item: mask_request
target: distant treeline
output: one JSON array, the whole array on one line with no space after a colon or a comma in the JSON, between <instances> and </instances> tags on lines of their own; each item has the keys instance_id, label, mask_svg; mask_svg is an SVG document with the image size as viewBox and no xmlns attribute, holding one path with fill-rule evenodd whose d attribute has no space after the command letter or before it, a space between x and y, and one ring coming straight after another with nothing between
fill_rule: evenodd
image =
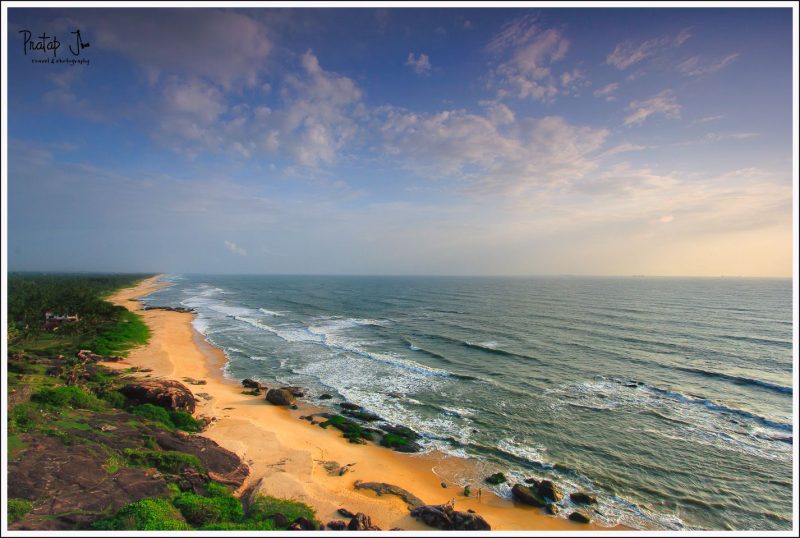
<instances>
[{"instance_id":1,"label":"distant treeline","mask_svg":"<svg viewBox=\"0 0 800 538\"><path fill-rule=\"evenodd\" d=\"M8 317L9 343L12 347L37 348L41 350L62 346L75 348L93 341L113 327L126 320L127 312L124 308L112 305L103 298L115 290L131 286L136 282L153 275L133 274L56 274L10 273L8 277ZM57 315L79 315L79 321L64 324L44 338L45 312L52 312Z\"/></svg>"}]
</instances>

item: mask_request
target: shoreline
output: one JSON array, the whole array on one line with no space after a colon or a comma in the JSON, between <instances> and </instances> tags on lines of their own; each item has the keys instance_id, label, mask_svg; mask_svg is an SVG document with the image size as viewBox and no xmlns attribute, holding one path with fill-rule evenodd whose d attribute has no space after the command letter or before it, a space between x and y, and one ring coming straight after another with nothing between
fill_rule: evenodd
<instances>
[{"instance_id":1,"label":"shoreline","mask_svg":"<svg viewBox=\"0 0 800 538\"><path fill-rule=\"evenodd\" d=\"M158 275L110 295L108 300L142 316L151 331L149 344L132 350L122 362L103 364L111 369L124 369L132 366L151 369L149 377L171 379L185 384L198 399L196 415L210 418L212 422L201 434L237 454L250 468L250 474L239 492L254 488L261 493L283 498L293 498L313 506L322 524L342 517L336 512L339 507L367 514L381 529L436 530L412 518L405 503L394 495L379 496L368 490L354 488L355 481L388 483L405 489L429 504L445 504L455 497L457 511L474 510L488 521L493 530L582 531L608 531L629 530L624 526L605 527L594 524L578 524L564 518L545 515L540 509L519 504L486 490L481 497L463 497L463 488L451 483L444 489L435 470L454 472L469 465L469 461L435 451L419 454L404 454L370 443L363 445L349 443L334 429L322 429L298 418L320 409L300 400L296 410L271 405L261 396L244 396L241 384L224 377L222 370L227 360L222 350L212 345L191 325L195 314L155 309L145 310L138 299L166 286ZM343 476L329 475L321 463L331 461L341 465L354 464ZM205 385L190 385L183 378L204 379Z\"/></svg>"}]
</instances>

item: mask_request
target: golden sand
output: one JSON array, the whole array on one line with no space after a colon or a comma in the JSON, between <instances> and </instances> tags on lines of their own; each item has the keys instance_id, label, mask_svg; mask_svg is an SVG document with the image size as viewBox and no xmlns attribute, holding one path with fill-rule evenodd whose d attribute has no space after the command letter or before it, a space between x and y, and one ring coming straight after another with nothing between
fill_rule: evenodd
<instances>
[{"instance_id":1,"label":"golden sand","mask_svg":"<svg viewBox=\"0 0 800 538\"><path fill-rule=\"evenodd\" d=\"M151 331L149 344L131 351L124 361L105 365L118 369L133 366L152 369L147 375L181 381L185 378L204 379L205 385L187 385L199 400L196 415L217 419L201 434L239 455L250 467L250 475L241 490L257 485L261 493L283 498L293 498L312 505L322 523L342 517L336 513L339 506L369 515L374 523L383 529L434 530L411 517L404 501L393 495L379 496L371 491L353 488L355 480L389 483L408 490L428 504L443 504L455 497L457 510L473 509L490 523L493 530L588 531L606 529L545 515L541 510L500 498L485 489L480 499L475 496L477 483L470 498L464 497L463 489L452 483L442 488L443 476L453 476L453 468L470 465L468 461L437 453L401 454L373 444L361 445L348 443L337 430L321 428L298 418L316 410L304 403L297 411L271 405L262 397L244 395L239 384L223 377L222 372L226 359L220 350L210 345L191 325L193 314L159 310L142 310L138 299L164 286L153 276L134 287L117 291L110 300L142 315ZM341 465L354 464L343 476L330 476L320 462L333 460Z\"/></svg>"}]
</instances>

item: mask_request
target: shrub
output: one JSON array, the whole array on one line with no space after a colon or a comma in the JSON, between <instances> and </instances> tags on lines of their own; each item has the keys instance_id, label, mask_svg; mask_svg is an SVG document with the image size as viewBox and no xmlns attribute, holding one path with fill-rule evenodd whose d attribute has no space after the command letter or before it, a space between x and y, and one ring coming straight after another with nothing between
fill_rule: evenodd
<instances>
[{"instance_id":1,"label":"shrub","mask_svg":"<svg viewBox=\"0 0 800 538\"><path fill-rule=\"evenodd\" d=\"M103 402L93 395L76 386L62 386L60 387L45 387L40 389L31 396L31 400L40 403L58 408L67 407L97 410L104 408Z\"/></svg>"},{"instance_id":2,"label":"shrub","mask_svg":"<svg viewBox=\"0 0 800 538\"><path fill-rule=\"evenodd\" d=\"M277 498L269 496L258 495L253 501L248 511L247 521L255 523L269 521L269 517L277 513L283 514L290 523L299 517L303 517L316 522L316 515L314 511L310 506L298 501Z\"/></svg>"},{"instance_id":3,"label":"shrub","mask_svg":"<svg viewBox=\"0 0 800 538\"><path fill-rule=\"evenodd\" d=\"M41 410L36 404L30 403L22 403L13 408L11 412L11 420L13 425L18 429L22 431L28 431L35 428L43 419Z\"/></svg>"},{"instance_id":4,"label":"shrub","mask_svg":"<svg viewBox=\"0 0 800 538\"><path fill-rule=\"evenodd\" d=\"M173 504L178 508L189 523L199 526L215 523L234 523L241 522L243 518L243 509L240 501L232 496L228 495L213 497L205 497L190 493L182 493L173 500Z\"/></svg>"},{"instance_id":5,"label":"shrub","mask_svg":"<svg viewBox=\"0 0 800 538\"><path fill-rule=\"evenodd\" d=\"M103 530L189 530L190 528L182 519L180 513L165 499L144 499L134 503L128 504L113 516L96 521L92 525L92 529Z\"/></svg>"},{"instance_id":6,"label":"shrub","mask_svg":"<svg viewBox=\"0 0 800 538\"><path fill-rule=\"evenodd\" d=\"M154 421L162 423L170 427L173 427L169 412L164 408L148 403L135 406L130 410L132 414Z\"/></svg>"},{"instance_id":7,"label":"shrub","mask_svg":"<svg viewBox=\"0 0 800 538\"><path fill-rule=\"evenodd\" d=\"M230 494L230 488L224 485L217 482L208 482L205 486L207 492L211 497L224 496Z\"/></svg>"},{"instance_id":8,"label":"shrub","mask_svg":"<svg viewBox=\"0 0 800 538\"><path fill-rule=\"evenodd\" d=\"M199 432L202 428L202 422L196 419L189 413L182 411L171 411L169 415L171 422L176 428L189 432Z\"/></svg>"},{"instance_id":9,"label":"shrub","mask_svg":"<svg viewBox=\"0 0 800 538\"><path fill-rule=\"evenodd\" d=\"M106 401L110 405L115 408L119 409L123 409L126 404L126 398L121 392L117 391L108 391L101 394L100 398Z\"/></svg>"},{"instance_id":10,"label":"shrub","mask_svg":"<svg viewBox=\"0 0 800 538\"><path fill-rule=\"evenodd\" d=\"M172 474L177 474L183 469L187 467L192 467L196 469L200 472L205 472L205 468L197 457L193 455L176 451L168 451L125 448L124 453L129 464L137 466L154 467L160 471Z\"/></svg>"},{"instance_id":11,"label":"shrub","mask_svg":"<svg viewBox=\"0 0 800 538\"><path fill-rule=\"evenodd\" d=\"M32 505L30 501L23 499L11 498L7 500L8 517L11 522L15 522L21 520L32 509Z\"/></svg>"}]
</instances>

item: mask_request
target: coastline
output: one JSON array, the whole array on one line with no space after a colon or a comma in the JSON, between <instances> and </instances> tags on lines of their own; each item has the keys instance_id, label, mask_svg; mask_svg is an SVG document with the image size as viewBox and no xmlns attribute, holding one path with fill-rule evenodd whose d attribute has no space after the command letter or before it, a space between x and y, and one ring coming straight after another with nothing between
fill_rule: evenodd
<instances>
[{"instance_id":1,"label":"coastline","mask_svg":"<svg viewBox=\"0 0 800 538\"><path fill-rule=\"evenodd\" d=\"M148 345L132 350L126 359L118 363L105 363L109 368L122 369L133 366L153 370L147 375L184 382L182 378L204 379L205 385L186 385L199 398L196 415L211 418L212 422L202 434L239 455L250 468L250 475L239 491L255 488L263 494L300 500L312 506L323 523L340 518L336 510L341 507L367 514L381 529L436 530L412 518L405 503L394 495L379 496L371 491L353 488L355 481L388 483L406 489L428 504L443 504L455 497L457 510L474 510L488 521L494 530L588 531L628 529L621 526L605 527L575 523L560 517L547 516L541 510L501 498L487 490L481 497L464 497L461 488L454 484L442 487L442 479L433 470L468 464L463 460L435 452L415 455L399 453L373 444L357 445L347 442L336 430L320 428L298 418L318 409L301 401L297 410L269 405L262 397L242 395L243 387L221 374L226 358L221 350L211 345L191 325L194 314L161 310L143 310L138 299L165 286L159 275L141 282L135 287L118 290L109 300L141 315L152 332ZM356 463L342 476L330 476L322 465L322 461L334 461L341 465Z\"/></svg>"}]
</instances>

